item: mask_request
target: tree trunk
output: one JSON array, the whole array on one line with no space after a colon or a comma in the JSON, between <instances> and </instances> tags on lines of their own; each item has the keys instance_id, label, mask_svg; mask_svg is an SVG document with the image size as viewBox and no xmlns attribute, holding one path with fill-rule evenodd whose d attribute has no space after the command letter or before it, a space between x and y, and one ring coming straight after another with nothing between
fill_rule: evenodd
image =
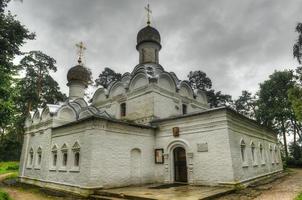
<instances>
[{"instance_id":1,"label":"tree trunk","mask_svg":"<svg viewBox=\"0 0 302 200\"><path fill-rule=\"evenodd\" d=\"M282 122L282 131L284 143L285 154L286 160L288 158L288 154L287 143L286 132L284 124L284 122Z\"/></svg>"}]
</instances>

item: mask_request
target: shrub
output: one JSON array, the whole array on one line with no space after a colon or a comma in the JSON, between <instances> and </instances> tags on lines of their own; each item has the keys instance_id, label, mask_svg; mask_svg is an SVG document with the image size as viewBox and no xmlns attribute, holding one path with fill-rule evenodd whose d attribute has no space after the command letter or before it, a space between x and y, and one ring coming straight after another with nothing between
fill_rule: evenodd
<instances>
[{"instance_id":1,"label":"shrub","mask_svg":"<svg viewBox=\"0 0 302 200\"><path fill-rule=\"evenodd\" d=\"M295 200L302 200L302 192L294 199Z\"/></svg>"},{"instance_id":2,"label":"shrub","mask_svg":"<svg viewBox=\"0 0 302 200\"><path fill-rule=\"evenodd\" d=\"M290 157L286 160L286 164L290 167L297 167L302 168L302 158L301 158L297 160L291 157Z\"/></svg>"},{"instance_id":3,"label":"shrub","mask_svg":"<svg viewBox=\"0 0 302 200\"><path fill-rule=\"evenodd\" d=\"M11 200L11 199L7 193L1 190L0 191L0 200Z\"/></svg>"}]
</instances>

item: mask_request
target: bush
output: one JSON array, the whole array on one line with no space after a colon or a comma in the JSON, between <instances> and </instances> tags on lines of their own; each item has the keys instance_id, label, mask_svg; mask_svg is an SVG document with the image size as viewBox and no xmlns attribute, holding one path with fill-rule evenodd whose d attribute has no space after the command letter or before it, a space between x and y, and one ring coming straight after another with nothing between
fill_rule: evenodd
<instances>
[{"instance_id":1,"label":"bush","mask_svg":"<svg viewBox=\"0 0 302 200\"><path fill-rule=\"evenodd\" d=\"M11 199L7 193L1 190L0 191L0 200L11 200Z\"/></svg>"},{"instance_id":2,"label":"bush","mask_svg":"<svg viewBox=\"0 0 302 200\"><path fill-rule=\"evenodd\" d=\"M297 167L302 168L302 158L301 158L298 160L295 159L291 157L289 157L286 161L287 166L292 167Z\"/></svg>"},{"instance_id":3,"label":"bush","mask_svg":"<svg viewBox=\"0 0 302 200\"><path fill-rule=\"evenodd\" d=\"M0 162L0 174L6 174L4 173L14 172L18 170L19 168L19 163L17 162Z\"/></svg>"}]
</instances>

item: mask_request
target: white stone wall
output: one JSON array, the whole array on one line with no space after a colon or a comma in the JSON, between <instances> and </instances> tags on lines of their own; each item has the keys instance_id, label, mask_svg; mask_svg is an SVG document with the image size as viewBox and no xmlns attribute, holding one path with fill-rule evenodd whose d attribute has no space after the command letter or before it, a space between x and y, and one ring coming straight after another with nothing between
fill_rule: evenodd
<instances>
[{"instance_id":1,"label":"white stone wall","mask_svg":"<svg viewBox=\"0 0 302 200\"><path fill-rule=\"evenodd\" d=\"M157 165L155 173L156 179L162 181L164 176L165 182L173 182L173 146L179 145L184 147L187 153L188 177L190 183L199 184L211 184L209 185L217 184L221 181L229 181L233 180L233 172L230 148L225 114L222 112L216 112L218 113L213 113L189 117L163 122L159 124L159 129L156 134L156 148L163 148L167 157L165 165ZM197 152L197 144L203 144L207 142L208 148L208 152ZM180 137L174 137L172 131L173 127L180 127Z\"/></svg>"},{"instance_id":2,"label":"white stone wall","mask_svg":"<svg viewBox=\"0 0 302 200\"><path fill-rule=\"evenodd\" d=\"M92 153L90 163L91 163L90 184L95 185L101 185L106 188L109 187L118 187L133 184L131 177L131 150L138 149L141 153L140 169L141 175L139 183L141 184L154 182L154 154L153 156L154 141L153 130L149 129L141 128L108 122L105 126L105 128L94 129L89 131L91 138L91 145Z\"/></svg>"},{"instance_id":3,"label":"white stone wall","mask_svg":"<svg viewBox=\"0 0 302 200\"><path fill-rule=\"evenodd\" d=\"M276 135L272 132L246 120L237 117L232 114L228 114L229 135L230 139L230 144L232 155L234 175L234 181L244 182L257 177L263 175L282 170L283 168L281 158L280 149L278 145L278 141ZM246 144L245 151L245 158L243 162L241 151L241 143L242 139ZM255 147L254 154L254 160L253 160L251 143L254 143ZM263 148L262 153L262 159L260 153L260 145L261 143ZM272 152L270 149L271 146Z\"/></svg>"}]
</instances>

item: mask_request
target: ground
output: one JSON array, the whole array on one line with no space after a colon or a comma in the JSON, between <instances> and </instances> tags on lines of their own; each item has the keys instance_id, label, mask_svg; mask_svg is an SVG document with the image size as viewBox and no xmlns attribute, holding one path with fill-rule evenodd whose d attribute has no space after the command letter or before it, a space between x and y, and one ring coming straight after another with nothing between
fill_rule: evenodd
<instances>
[{"instance_id":1,"label":"ground","mask_svg":"<svg viewBox=\"0 0 302 200\"><path fill-rule=\"evenodd\" d=\"M270 183L249 188L237 191L237 192L215 199L217 200L248 200L252 199L259 200L293 200L302 190L302 169L291 169L289 175L285 176ZM36 188L24 188L16 186L0 185L1 189L8 193L13 200L69 200L65 197L55 197L47 195ZM4 179L12 174L12 172L0 175L0 183Z\"/></svg>"},{"instance_id":2,"label":"ground","mask_svg":"<svg viewBox=\"0 0 302 200\"><path fill-rule=\"evenodd\" d=\"M289 175L276 180L274 182L263 185L257 186L252 188L248 188L243 190L238 191L233 194L232 194L215 199L218 200L248 200L252 199L259 200L293 200L301 191L302 193L302 169L291 169Z\"/></svg>"}]
</instances>

